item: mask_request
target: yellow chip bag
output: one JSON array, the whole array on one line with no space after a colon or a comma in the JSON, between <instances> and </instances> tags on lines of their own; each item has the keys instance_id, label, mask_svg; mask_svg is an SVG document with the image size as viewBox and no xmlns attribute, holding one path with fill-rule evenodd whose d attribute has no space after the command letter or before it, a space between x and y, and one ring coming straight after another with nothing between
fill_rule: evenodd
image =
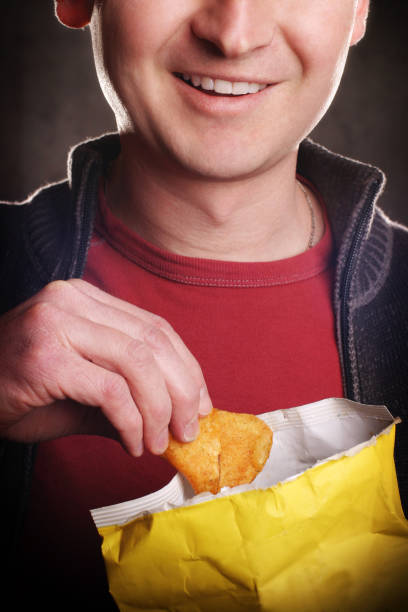
<instances>
[{"instance_id":1,"label":"yellow chip bag","mask_svg":"<svg viewBox=\"0 0 408 612\"><path fill-rule=\"evenodd\" d=\"M396 423L385 407L365 406L342 399L328 399L318 403L260 416L274 432L274 443L264 468L250 484L223 489L216 496L209 493L194 494L186 480L179 473L164 489L143 498L91 511L102 540L102 548L111 592L121 612L160 612L393 612L408 609L408 525L401 508L393 456Z\"/></svg>"}]
</instances>

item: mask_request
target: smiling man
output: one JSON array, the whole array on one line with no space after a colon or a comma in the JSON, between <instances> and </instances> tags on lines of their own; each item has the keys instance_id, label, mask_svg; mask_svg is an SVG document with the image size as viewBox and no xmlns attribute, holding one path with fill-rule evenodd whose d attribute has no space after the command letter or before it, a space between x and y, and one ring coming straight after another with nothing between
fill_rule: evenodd
<instances>
[{"instance_id":1,"label":"smiling man","mask_svg":"<svg viewBox=\"0 0 408 612\"><path fill-rule=\"evenodd\" d=\"M1 474L9 489L4 507L15 559L12 572L26 583L32 601L39 597L44 609L111 609L103 564L89 509L145 495L165 485L174 473L160 456L167 447L169 430L182 442L196 438L200 416L210 413L211 407L257 414L338 396L387 405L395 416L405 416L408 396L406 369L407 237L405 229L390 222L376 205L384 182L380 170L336 155L306 139L329 106L339 84L349 49L364 36L369 0L176 0L113 0L57 0L55 9L61 22L70 27L90 26L96 67L102 90L116 117L117 133L81 144L71 152L68 180L42 189L21 205L1 204L1 242L0 396ZM397 433L396 462L403 504L408 505L408 431L403 423Z\"/></svg>"}]
</instances>

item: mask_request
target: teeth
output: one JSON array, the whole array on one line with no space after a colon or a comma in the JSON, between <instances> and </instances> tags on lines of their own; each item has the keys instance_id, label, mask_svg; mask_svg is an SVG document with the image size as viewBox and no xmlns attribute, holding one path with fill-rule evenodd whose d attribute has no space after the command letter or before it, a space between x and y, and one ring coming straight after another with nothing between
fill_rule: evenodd
<instances>
[{"instance_id":1,"label":"teeth","mask_svg":"<svg viewBox=\"0 0 408 612\"><path fill-rule=\"evenodd\" d=\"M232 94L237 95L244 95L248 93L249 83L245 82L236 82L232 84Z\"/></svg>"},{"instance_id":2,"label":"teeth","mask_svg":"<svg viewBox=\"0 0 408 612\"><path fill-rule=\"evenodd\" d=\"M202 89L209 90L209 91L214 90L214 80L208 77L202 77L201 80L201 85Z\"/></svg>"},{"instance_id":3,"label":"teeth","mask_svg":"<svg viewBox=\"0 0 408 612\"><path fill-rule=\"evenodd\" d=\"M214 91L221 94L232 94L233 85L232 82L224 81L226 80L216 79L214 83Z\"/></svg>"},{"instance_id":4,"label":"teeth","mask_svg":"<svg viewBox=\"0 0 408 612\"><path fill-rule=\"evenodd\" d=\"M259 91L260 85L256 83L250 83L248 87L248 92L251 93L256 93Z\"/></svg>"},{"instance_id":5,"label":"teeth","mask_svg":"<svg viewBox=\"0 0 408 612\"><path fill-rule=\"evenodd\" d=\"M211 77L195 75L190 76L184 72L181 76L185 81L189 81L195 87L200 87L207 91L214 91L217 93L227 95L243 95L257 93L268 86L264 84L243 82L232 82L220 79L212 79Z\"/></svg>"}]
</instances>

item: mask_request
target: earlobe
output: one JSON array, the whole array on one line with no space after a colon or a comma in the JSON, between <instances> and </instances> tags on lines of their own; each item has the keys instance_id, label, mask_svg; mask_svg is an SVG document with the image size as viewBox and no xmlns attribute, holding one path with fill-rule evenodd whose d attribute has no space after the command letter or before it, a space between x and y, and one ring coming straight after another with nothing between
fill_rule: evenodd
<instances>
[{"instance_id":1,"label":"earlobe","mask_svg":"<svg viewBox=\"0 0 408 612\"><path fill-rule=\"evenodd\" d=\"M369 0L358 0L358 6L357 6L355 22L352 36L350 44L355 45L364 37L366 29L366 24L368 15L369 7Z\"/></svg>"},{"instance_id":2,"label":"earlobe","mask_svg":"<svg viewBox=\"0 0 408 612\"><path fill-rule=\"evenodd\" d=\"M55 0L55 8L56 14L60 22L64 25L71 28L82 28L88 25L91 19L93 10L94 0Z\"/></svg>"}]
</instances>

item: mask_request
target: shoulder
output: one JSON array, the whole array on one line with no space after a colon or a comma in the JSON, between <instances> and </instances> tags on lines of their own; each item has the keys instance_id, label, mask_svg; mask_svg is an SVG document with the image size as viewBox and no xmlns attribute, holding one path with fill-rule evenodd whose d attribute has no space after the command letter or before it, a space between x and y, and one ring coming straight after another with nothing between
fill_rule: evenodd
<instances>
[{"instance_id":1,"label":"shoulder","mask_svg":"<svg viewBox=\"0 0 408 612\"><path fill-rule=\"evenodd\" d=\"M22 251L24 245L28 245L41 234L52 234L58 240L65 231L68 219L72 214L72 206L70 190L67 180L57 183L47 185L37 190L22 202L0 202L0 251L2 255L18 248Z\"/></svg>"},{"instance_id":2,"label":"shoulder","mask_svg":"<svg viewBox=\"0 0 408 612\"><path fill-rule=\"evenodd\" d=\"M399 288L398 293L404 295L404 303L403 307L406 314L408 310L408 227L397 222L390 220L387 216L383 214L384 219L384 223L389 229L391 237L391 252L389 272L390 280L391 284L396 284Z\"/></svg>"},{"instance_id":3,"label":"shoulder","mask_svg":"<svg viewBox=\"0 0 408 612\"><path fill-rule=\"evenodd\" d=\"M389 253L390 263L397 263L400 268L408 273L408 257L405 256L408 254L408 227L398 222L393 220L380 208L378 208L374 217L371 234L368 241L372 245L376 246L380 249L380 243L383 248L387 245Z\"/></svg>"},{"instance_id":4,"label":"shoulder","mask_svg":"<svg viewBox=\"0 0 408 612\"><path fill-rule=\"evenodd\" d=\"M394 239L396 242L397 246L408 250L408 227L403 224L397 222L390 219L383 213L382 214L384 218L384 222L389 226L390 230L393 235Z\"/></svg>"},{"instance_id":5,"label":"shoulder","mask_svg":"<svg viewBox=\"0 0 408 612\"><path fill-rule=\"evenodd\" d=\"M68 203L70 195L69 190L68 181L66 180L60 182L46 185L41 187L31 194L24 201L0 201L0 212L1 218L6 219L21 218L26 215L29 215L32 210L45 209L55 210L57 207L61 208Z\"/></svg>"},{"instance_id":6,"label":"shoulder","mask_svg":"<svg viewBox=\"0 0 408 612\"><path fill-rule=\"evenodd\" d=\"M401 224L390 219L380 208L376 208L360 255L354 283L352 305L354 309L366 306L372 302L382 304L383 307L387 305L390 299L395 302L399 300L404 303L408 296L408 228Z\"/></svg>"},{"instance_id":7,"label":"shoulder","mask_svg":"<svg viewBox=\"0 0 408 612\"><path fill-rule=\"evenodd\" d=\"M86 141L71 149L68 159L68 176L66 180L45 186L37 190L22 202L0 202L0 280L9 279L18 275L26 279L28 273L26 268L30 269L32 277L36 282L25 279L26 284L32 286L58 278L77 276L81 274L86 261L87 249L97 206L100 181L105 167L121 149L118 134L107 134L98 139Z\"/></svg>"},{"instance_id":8,"label":"shoulder","mask_svg":"<svg viewBox=\"0 0 408 612\"><path fill-rule=\"evenodd\" d=\"M63 248L66 233L72 223L68 220L72 215L71 199L68 185L65 181L57 184L48 185L38 190L22 202L0 202L0 312L5 311L27 298L41 286L47 282L49 275L47 267L47 260L50 268L58 259L59 253ZM51 255L46 259L41 255L45 252Z\"/></svg>"}]
</instances>

